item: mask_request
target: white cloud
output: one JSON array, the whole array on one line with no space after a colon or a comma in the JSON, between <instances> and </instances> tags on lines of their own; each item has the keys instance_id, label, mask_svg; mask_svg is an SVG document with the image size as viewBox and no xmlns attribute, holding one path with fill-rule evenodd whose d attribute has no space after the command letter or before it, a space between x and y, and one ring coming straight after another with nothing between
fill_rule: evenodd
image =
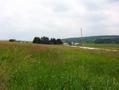
<instances>
[{"instance_id":1,"label":"white cloud","mask_svg":"<svg viewBox=\"0 0 119 90\"><path fill-rule=\"evenodd\" d=\"M119 24L118 26L119 20L119 12L118 14L119 8L118 3L113 2L108 0L90 0L92 1L86 0L0 0L0 38L3 39L12 38L14 37L20 39L32 39L33 36L37 35L41 36L45 35L51 37L60 37L62 38L67 37L71 37L80 36L80 28L83 27L84 29L85 35L93 35L112 34L118 34L119 36Z\"/></svg>"}]
</instances>

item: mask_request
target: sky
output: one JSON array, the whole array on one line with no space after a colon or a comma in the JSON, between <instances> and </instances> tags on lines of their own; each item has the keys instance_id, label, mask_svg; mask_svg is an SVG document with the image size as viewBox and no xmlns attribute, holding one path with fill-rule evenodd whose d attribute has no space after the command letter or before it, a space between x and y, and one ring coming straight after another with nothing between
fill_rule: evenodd
<instances>
[{"instance_id":1,"label":"sky","mask_svg":"<svg viewBox=\"0 0 119 90\"><path fill-rule=\"evenodd\" d=\"M78 37L80 37L80 30L82 27L83 31L83 36L87 36L106 35L119 35L119 0L0 0L0 39L8 39L13 38L21 40L32 40L34 36L42 37L40 36L45 36L59 38Z\"/></svg>"}]
</instances>

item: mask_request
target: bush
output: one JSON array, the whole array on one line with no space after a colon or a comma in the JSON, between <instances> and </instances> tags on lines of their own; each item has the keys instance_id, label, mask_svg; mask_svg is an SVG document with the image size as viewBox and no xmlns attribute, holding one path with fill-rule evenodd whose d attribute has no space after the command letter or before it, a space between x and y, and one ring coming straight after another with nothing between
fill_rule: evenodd
<instances>
[{"instance_id":1,"label":"bush","mask_svg":"<svg viewBox=\"0 0 119 90\"><path fill-rule=\"evenodd\" d=\"M39 37L35 37L33 40L33 43L40 43L40 38Z\"/></svg>"},{"instance_id":2,"label":"bush","mask_svg":"<svg viewBox=\"0 0 119 90\"><path fill-rule=\"evenodd\" d=\"M16 39L10 39L9 42L16 42Z\"/></svg>"},{"instance_id":3,"label":"bush","mask_svg":"<svg viewBox=\"0 0 119 90\"><path fill-rule=\"evenodd\" d=\"M33 39L33 43L44 44L63 44L62 40L61 39L57 39L53 38L49 39L50 38L43 36L45 37L38 38L40 37L36 37Z\"/></svg>"}]
</instances>

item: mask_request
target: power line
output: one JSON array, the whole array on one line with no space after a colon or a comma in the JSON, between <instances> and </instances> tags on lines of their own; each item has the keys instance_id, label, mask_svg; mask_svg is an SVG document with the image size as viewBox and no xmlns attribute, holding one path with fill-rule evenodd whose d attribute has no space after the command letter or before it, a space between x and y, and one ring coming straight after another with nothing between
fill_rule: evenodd
<instances>
[{"instance_id":1,"label":"power line","mask_svg":"<svg viewBox=\"0 0 119 90\"><path fill-rule=\"evenodd\" d=\"M81 45L83 45L83 29L81 27L81 35L80 39L81 41Z\"/></svg>"}]
</instances>

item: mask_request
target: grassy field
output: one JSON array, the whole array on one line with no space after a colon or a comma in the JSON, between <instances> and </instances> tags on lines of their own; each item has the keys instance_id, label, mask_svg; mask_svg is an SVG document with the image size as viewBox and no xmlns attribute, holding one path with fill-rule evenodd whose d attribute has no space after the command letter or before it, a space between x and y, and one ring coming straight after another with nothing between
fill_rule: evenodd
<instances>
[{"instance_id":1,"label":"grassy field","mask_svg":"<svg viewBox=\"0 0 119 90\"><path fill-rule=\"evenodd\" d=\"M113 49L119 50L119 44L84 44L84 46L93 47L100 48Z\"/></svg>"},{"instance_id":2,"label":"grassy field","mask_svg":"<svg viewBox=\"0 0 119 90\"><path fill-rule=\"evenodd\" d=\"M52 46L44 45L39 45L25 44L9 43L1 42L0 45L0 90L119 90L119 52L111 52L91 50L85 50L77 48L74 48L62 46L56 46L50 45Z\"/></svg>"}]
</instances>

